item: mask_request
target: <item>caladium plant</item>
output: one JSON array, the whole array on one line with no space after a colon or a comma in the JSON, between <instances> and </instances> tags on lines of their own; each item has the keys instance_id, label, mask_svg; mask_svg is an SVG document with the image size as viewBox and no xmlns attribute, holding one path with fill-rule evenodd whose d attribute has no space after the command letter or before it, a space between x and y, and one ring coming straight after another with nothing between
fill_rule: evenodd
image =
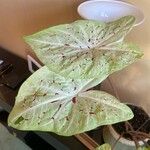
<instances>
[{"instance_id":1,"label":"caladium plant","mask_svg":"<svg viewBox=\"0 0 150 150\"><path fill-rule=\"evenodd\" d=\"M126 105L121 103L114 97L107 93L102 91L88 90L97 85L113 72L123 68L135 61L142 56L142 53L136 46L123 43L123 38L131 29L134 23L134 17L128 16L107 24L95 21L80 20L73 23L52 27L25 38L26 42L30 45L37 55L40 60L46 65L41 68L28 78L22 85L16 98L15 106L9 116L8 120L8 124L13 127L22 130L32 130L49 131L54 132L60 135L69 136L90 130L102 125L111 124L131 119L133 115L132 111Z\"/></svg>"}]
</instances>

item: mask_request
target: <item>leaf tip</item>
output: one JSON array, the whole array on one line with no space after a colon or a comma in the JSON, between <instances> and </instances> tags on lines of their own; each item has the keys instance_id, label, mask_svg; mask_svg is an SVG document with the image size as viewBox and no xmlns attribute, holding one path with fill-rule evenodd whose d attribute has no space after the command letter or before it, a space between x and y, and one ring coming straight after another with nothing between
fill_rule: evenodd
<instances>
[{"instance_id":1,"label":"leaf tip","mask_svg":"<svg viewBox=\"0 0 150 150\"><path fill-rule=\"evenodd\" d=\"M125 106L127 107L123 110L125 111L126 120L124 121L132 119L134 116L134 115L131 109L130 110L130 106L129 108L126 104Z\"/></svg>"},{"instance_id":2,"label":"leaf tip","mask_svg":"<svg viewBox=\"0 0 150 150\"><path fill-rule=\"evenodd\" d=\"M27 44L30 38L29 37L29 36L23 36L23 39Z\"/></svg>"}]
</instances>

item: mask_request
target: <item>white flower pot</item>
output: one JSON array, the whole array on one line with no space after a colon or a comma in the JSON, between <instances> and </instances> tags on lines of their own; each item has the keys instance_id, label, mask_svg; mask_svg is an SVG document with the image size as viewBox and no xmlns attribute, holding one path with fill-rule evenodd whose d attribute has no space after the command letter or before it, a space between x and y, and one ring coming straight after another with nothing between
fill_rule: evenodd
<instances>
[{"instance_id":1,"label":"white flower pot","mask_svg":"<svg viewBox=\"0 0 150 150\"><path fill-rule=\"evenodd\" d=\"M106 143L108 143L113 147L115 143L119 137L120 136L114 129L110 124L109 126L105 127L103 131L103 136L105 144ZM122 137L120 139L115 146L115 148L113 149L118 150L136 150L136 147L134 141L131 141L126 139ZM141 141L138 143L141 145L145 144Z\"/></svg>"}]
</instances>

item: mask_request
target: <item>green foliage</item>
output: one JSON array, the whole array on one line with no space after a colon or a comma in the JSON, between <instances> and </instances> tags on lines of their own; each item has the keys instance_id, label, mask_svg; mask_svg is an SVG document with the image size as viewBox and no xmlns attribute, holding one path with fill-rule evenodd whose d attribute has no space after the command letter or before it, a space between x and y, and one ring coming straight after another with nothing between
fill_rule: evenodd
<instances>
[{"instance_id":1,"label":"green foliage","mask_svg":"<svg viewBox=\"0 0 150 150\"><path fill-rule=\"evenodd\" d=\"M111 150L111 146L110 145L106 143L107 144L104 144L96 148L95 150Z\"/></svg>"},{"instance_id":2,"label":"green foliage","mask_svg":"<svg viewBox=\"0 0 150 150\"><path fill-rule=\"evenodd\" d=\"M150 150L150 146L148 147L141 147L137 149L139 150Z\"/></svg>"}]
</instances>

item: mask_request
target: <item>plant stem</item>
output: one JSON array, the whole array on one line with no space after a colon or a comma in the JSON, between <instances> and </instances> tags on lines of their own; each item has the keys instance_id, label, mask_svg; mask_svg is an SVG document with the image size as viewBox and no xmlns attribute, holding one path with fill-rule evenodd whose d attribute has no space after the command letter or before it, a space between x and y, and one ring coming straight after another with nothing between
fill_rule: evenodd
<instances>
[{"instance_id":1,"label":"plant stem","mask_svg":"<svg viewBox=\"0 0 150 150\"><path fill-rule=\"evenodd\" d=\"M144 122L136 131L139 131L142 127L146 125L150 119L150 118Z\"/></svg>"},{"instance_id":2,"label":"plant stem","mask_svg":"<svg viewBox=\"0 0 150 150\"><path fill-rule=\"evenodd\" d=\"M117 139L112 147L112 150L116 150L114 149L116 145L120 139L122 136L123 138L124 133L120 134L120 135L118 139Z\"/></svg>"},{"instance_id":3,"label":"plant stem","mask_svg":"<svg viewBox=\"0 0 150 150\"><path fill-rule=\"evenodd\" d=\"M137 139L133 134L132 137L135 143L136 148L137 150L140 146Z\"/></svg>"},{"instance_id":4,"label":"plant stem","mask_svg":"<svg viewBox=\"0 0 150 150\"><path fill-rule=\"evenodd\" d=\"M134 131L134 129L131 124L127 121L126 120L125 125L128 126L128 129L130 128L131 131ZM130 130L128 130L128 131L129 131Z\"/></svg>"},{"instance_id":5,"label":"plant stem","mask_svg":"<svg viewBox=\"0 0 150 150\"><path fill-rule=\"evenodd\" d=\"M150 135L146 133L138 131L139 132L135 131L128 131L128 133L135 134L140 136L144 136L146 138L150 138Z\"/></svg>"}]
</instances>

